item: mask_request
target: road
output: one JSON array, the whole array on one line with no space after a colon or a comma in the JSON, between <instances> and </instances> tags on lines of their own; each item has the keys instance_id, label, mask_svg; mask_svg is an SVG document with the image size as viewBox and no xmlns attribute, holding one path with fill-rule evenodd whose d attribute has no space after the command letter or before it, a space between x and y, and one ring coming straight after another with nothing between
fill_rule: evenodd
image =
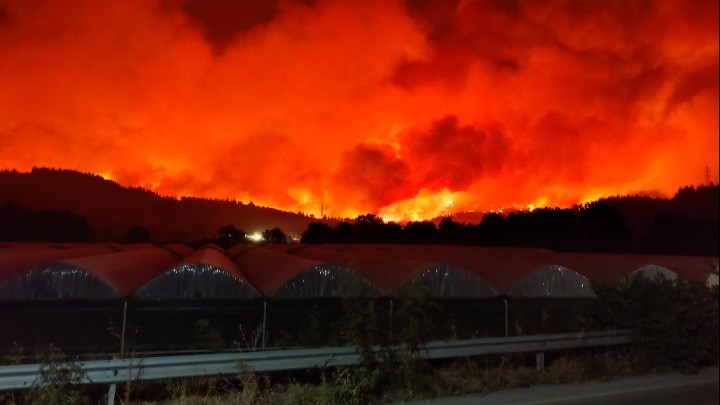
<instances>
[{"instance_id":1,"label":"road","mask_svg":"<svg viewBox=\"0 0 720 405\"><path fill-rule=\"evenodd\" d=\"M682 405L710 404L717 405L720 401L718 367L711 367L693 375L669 373L620 378L612 381L597 381L574 384L563 384L514 389L486 394L480 394L458 397L439 398L431 400L413 401L405 404L420 405L462 405L466 404L523 405L597 405L606 404L621 405L625 404Z\"/></svg>"}]
</instances>

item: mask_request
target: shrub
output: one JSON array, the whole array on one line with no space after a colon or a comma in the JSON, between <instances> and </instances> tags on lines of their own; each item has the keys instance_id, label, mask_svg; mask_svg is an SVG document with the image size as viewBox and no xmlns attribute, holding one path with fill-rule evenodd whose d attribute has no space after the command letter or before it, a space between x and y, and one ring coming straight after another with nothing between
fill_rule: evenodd
<instances>
[{"instance_id":1,"label":"shrub","mask_svg":"<svg viewBox=\"0 0 720 405\"><path fill-rule=\"evenodd\" d=\"M227 346L221 332L218 328L214 327L208 319L201 319L195 322L195 336L198 347L211 352L221 352Z\"/></svg>"},{"instance_id":2,"label":"shrub","mask_svg":"<svg viewBox=\"0 0 720 405\"><path fill-rule=\"evenodd\" d=\"M67 357L59 348L51 347L41 364L40 375L39 379L35 381L31 390L28 395L28 403L41 405L45 404L50 405L71 405L89 403L89 400L82 395L80 384L84 377L84 373L78 365L67 358Z\"/></svg>"},{"instance_id":3,"label":"shrub","mask_svg":"<svg viewBox=\"0 0 720 405\"><path fill-rule=\"evenodd\" d=\"M718 300L717 289L708 289L703 283L685 280L675 281L662 278L649 278L639 275L623 281L594 287L599 298L591 309L594 317L607 327L632 329L636 349L641 359L648 367L657 368L669 367L682 372L695 372L701 367L717 363L718 355Z\"/></svg>"}]
</instances>

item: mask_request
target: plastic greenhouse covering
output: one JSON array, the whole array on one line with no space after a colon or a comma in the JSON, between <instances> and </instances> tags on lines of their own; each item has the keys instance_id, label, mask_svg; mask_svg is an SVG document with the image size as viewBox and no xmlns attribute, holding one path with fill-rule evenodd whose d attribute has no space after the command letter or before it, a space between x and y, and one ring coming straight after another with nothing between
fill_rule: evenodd
<instances>
[{"instance_id":1,"label":"plastic greenhouse covering","mask_svg":"<svg viewBox=\"0 0 720 405\"><path fill-rule=\"evenodd\" d=\"M553 257L553 253L544 249L495 248L456 246L436 246L390 245L378 245L380 246L344 247L345 251L336 250L336 254L351 254L355 249L365 254L380 255L386 258L401 259L408 261L427 261L424 263L435 263L434 265L425 267L423 271L441 264L445 264L457 268L461 268L474 274L491 285L496 290L505 292L511 288L514 281L520 279L548 262L548 257ZM403 280L404 284L415 274L410 274Z\"/></svg>"},{"instance_id":2,"label":"plastic greenhouse covering","mask_svg":"<svg viewBox=\"0 0 720 405\"><path fill-rule=\"evenodd\" d=\"M549 265L541 268L531 273L522 279L518 280L513 287L508 293L509 296L514 297L543 298L594 298L595 294L592 289L589 280L584 276L574 271L558 265Z\"/></svg>"},{"instance_id":3,"label":"plastic greenhouse covering","mask_svg":"<svg viewBox=\"0 0 720 405\"><path fill-rule=\"evenodd\" d=\"M180 243L176 244L172 244L164 245L161 247L177 254L180 258L184 258L188 256L194 252L194 249L193 249L187 245Z\"/></svg>"},{"instance_id":4,"label":"plastic greenhouse covering","mask_svg":"<svg viewBox=\"0 0 720 405\"><path fill-rule=\"evenodd\" d=\"M245 281L232 275L225 270L206 263L194 263L183 265L159 276L143 286L134 294L134 298L152 300L190 299L194 300L253 299L261 297L259 293Z\"/></svg>"},{"instance_id":5,"label":"plastic greenhouse covering","mask_svg":"<svg viewBox=\"0 0 720 405\"><path fill-rule=\"evenodd\" d=\"M165 272L178 262L177 256L167 250L156 247L148 247L119 252L69 259L63 259L61 262L83 270L100 278L112 286L124 297L130 295L143 285L157 276Z\"/></svg>"},{"instance_id":6,"label":"plastic greenhouse covering","mask_svg":"<svg viewBox=\"0 0 720 405\"><path fill-rule=\"evenodd\" d=\"M415 276L411 281L429 290L433 296L443 298L455 298L476 299L491 298L497 296L498 292L484 280L478 276L468 271L445 264L443 264L427 270ZM401 290L409 286L409 282L399 289Z\"/></svg>"},{"instance_id":7,"label":"plastic greenhouse covering","mask_svg":"<svg viewBox=\"0 0 720 405\"><path fill-rule=\"evenodd\" d=\"M667 280L675 280L678 278L678 274L664 267L652 264L641 267L630 274L631 277L635 277L641 275L647 278L652 279L657 279L661 278Z\"/></svg>"},{"instance_id":8,"label":"plastic greenhouse covering","mask_svg":"<svg viewBox=\"0 0 720 405\"><path fill-rule=\"evenodd\" d=\"M346 267L332 264L322 264L302 272L287 282L272 294L272 298L279 299L320 298L355 297L374 297L382 295L382 292L356 272Z\"/></svg>"},{"instance_id":9,"label":"plastic greenhouse covering","mask_svg":"<svg viewBox=\"0 0 720 405\"><path fill-rule=\"evenodd\" d=\"M28 271L38 268L38 266L47 264L59 260L67 258L86 256L110 252L113 250L105 246L96 245L88 247L87 246L68 248L37 248L37 246L27 247L23 246L15 248L0 249L0 282L8 279Z\"/></svg>"},{"instance_id":10,"label":"plastic greenhouse covering","mask_svg":"<svg viewBox=\"0 0 720 405\"><path fill-rule=\"evenodd\" d=\"M363 252L343 251L332 250L321 247L308 247L296 251L292 254L304 257L344 266L353 269L383 291L385 295L392 295L413 277L427 270L438 266L442 263L403 259L385 256L367 254Z\"/></svg>"},{"instance_id":11,"label":"plastic greenhouse covering","mask_svg":"<svg viewBox=\"0 0 720 405\"><path fill-rule=\"evenodd\" d=\"M45 299L115 299L120 297L118 292L101 279L83 270L67 264L61 263L42 267L14 277L0 284L0 300Z\"/></svg>"},{"instance_id":12,"label":"plastic greenhouse covering","mask_svg":"<svg viewBox=\"0 0 720 405\"><path fill-rule=\"evenodd\" d=\"M170 300L174 299L191 300L242 300L259 298L260 294L248 282L246 277L226 255L223 251L212 245L207 245L193 253L177 264L169 271L163 273L138 289L133 297L149 300Z\"/></svg>"},{"instance_id":13,"label":"plastic greenhouse covering","mask_svg":"<svg viewBox=\"0 0 720 405\"><path fill-rule=\"evenodd\" d=\"M233 259L237 258L240 255L250 250L255 249L259 246L251 244L244 243L240 243L231 247L226 250L227 256Z\"/></svg>"},{"instance_id":14,"label":"plastic greenhouse covering","mask_svg":"<svg viewBox=\"0 0 720 405\"><path fill-rule=\"evenodd\" d=\"M325 296L329 287L334 293L333 281L306 281L314 277L321 280L325 277L318 269L331 269L328 274L341 273L338 269L353 270L385 295L393 295L411 279L416 278L439 297L482 298L490 296L492 290L523 296L565 297L592 296L587 281L604 282L623 279L639 269L704 282L717 273L718 257L555 252L544 249L467 246L415 245L265 245L239 244L226 251L210 246L196 250L182 244L159 247L150 244L34 243L2 242L0 246L0 284L5 290L1 298L16 297L110 297L102 288L79 287L82 279L88 285L103 283L122 297L134 295L140 289L158 299L194 299L254 297L250 285L265 296ZM153 293L148 291L155 282L169 289L176 288L175 292ZM549 264L555 269L542 276L533 271ZM166 281L154 280L165 273ZM8 288L11 279L13 284L11 293ZM573 277L580 281L572 285ZM179 293L183 285L187 291ZM309 287L320 282L319 287Z\"/></svg>"},{"instance_id":15,"label":"plastic greenhouse covering","mask_svg":"<svg viewBox=\"0 0 720 405\"><path fill-rule=\"evenodd\" d=\"M283 286L291 279L307 270L323 264L323 262L313 260L309 260L299 257L278 252L268 249L257 247L246 251L238 256L235 262L240 270L245 274L255 288L267 296L271 296L275 291Z\"/></svg>"}]
</instances>

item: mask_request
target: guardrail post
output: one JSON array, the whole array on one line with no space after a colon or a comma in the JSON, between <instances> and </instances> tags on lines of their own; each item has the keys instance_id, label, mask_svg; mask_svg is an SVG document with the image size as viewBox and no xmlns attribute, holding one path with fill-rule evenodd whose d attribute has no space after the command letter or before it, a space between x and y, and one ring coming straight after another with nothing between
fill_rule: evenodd
<instances>
[{"instance_id":1,"label":"guardrail post","mask_svg":"<svg viewBox=\"0 0 720 405\"><path fill-rule=\"evenodd\" d=\"M545 364L544 352L537 352L536 355L536 369L539 371L544 371L544 362Z\"/></svg>"},{"instance_id":2,"label":"guardrail post","mask_svg":"<svg viewBox=\"0 0 720 405\"><path fill-rule=\"evenodd\" d=\"M114 383L112 384L111 384L109 388L108 395L107 404L110 405L114 405L114 400L116 393L116 384Z\"/></svg>"}]
</instances>

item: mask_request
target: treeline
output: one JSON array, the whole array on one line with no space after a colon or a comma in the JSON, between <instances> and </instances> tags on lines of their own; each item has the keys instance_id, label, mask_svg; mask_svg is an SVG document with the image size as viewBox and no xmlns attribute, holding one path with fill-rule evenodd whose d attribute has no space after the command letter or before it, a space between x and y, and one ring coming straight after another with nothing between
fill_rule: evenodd
<instances>
[{"instance_id":1,"label":"treeline","mask_svg":"<svg viewBox=\"0 0 720 405\"><path fill-rule=\"evenodd\" d=\"M218 228L227 224L233 224L250 232L260 231L275 226L280 227L290 234L299 235L313 219L309 217L265 207L228 200L218 200L190 197L179 198L160 196L151 191L135 187L125 187L96 175L61 169L34 168L31 172L0 171L0 206L10 202L27 209L65 211L84 216L95 230L97 240L105 242L120 242L127 239L129 227L136 225L146 229L154 242L170 243L212 236Z\"/></svg>"},{"instance_id":2,"label":"treeline","mask_svg":"<svg viewBox=\"0 0 720 405\"><path fill-rule=\"evenodd\" d=\"M377 216L370 214L360 216L352 221L344 221L333 227L321 222L311 223L301 238L303 243L419 243L533 247L547 248L558 251L582 251L704 255L718 255L720 241L717 214L702 215L706 219L697 219L690 216L676 213L658 212L645 229L636 230L628 226L628 220L619 209L604 201L600 201L565 209L547 208L514 212L506 215L495 213L485 214L479 224L464 224L455 222L449 217L443 218L438 224L428 221L408 223L404 225L391 222L387 223ZM696 201L698 206L717 210L717 203L710 205L706 201L717 201L718 189L716 185L697 187L683 187L674 198L683 201Z\"/></svg>"},{"instance_id":3,"label":"treeline","mask_svg":"<svg viewBox=\"0 0 720 405\"><path fill-rule=\"evenodd\" d=\"M85 217L76 215L67 210L30 210L22 208L12 203L6 203L0 207L0 241L31 242L95 242L95 232L88 222Z\"/></svg>"}]
</instances>

